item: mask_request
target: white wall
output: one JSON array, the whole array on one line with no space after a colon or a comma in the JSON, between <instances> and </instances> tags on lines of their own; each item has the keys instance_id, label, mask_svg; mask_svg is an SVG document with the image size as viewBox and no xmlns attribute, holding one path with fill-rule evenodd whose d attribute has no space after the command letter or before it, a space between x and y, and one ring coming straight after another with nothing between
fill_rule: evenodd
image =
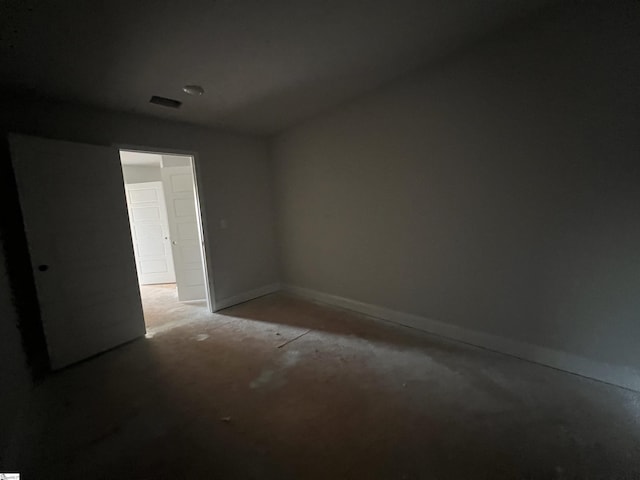
<instances>
[{"instance_id":1,"label":"white wall","mask_svg":"<svg viewBox=\"0 0 640 480\"><path fill-rule=\"evenodd\" d=\"M543 11L535 19L498 32L470 49L331 113L283 133L274 141L283 278L285 283L435 320L464 329L574 355L637 376L640 365L640 215L640 87L640 5L636 1L568 3Z\"/></svg>"},{"instance_id":2,"label":"white wall","mask_svg":"<svg viewBox=\"0 0 640 480\"><path fill-rule=\"evenodd\" d=\"M161 181L161 176L160 167L150 166L122 165L122 170L125 183L144 183L157 181Z\"/></svg>"},{"instance_id":3,"label":"white wall","mask_svg":"<svg viewBox=\"0 0 640 480\"><path fill-rule=\"evenodd\" d=\"M175 155L162 155L162 166L165 167L191 166L190 158L185 156Z\"/></svg>"}]
</instances>

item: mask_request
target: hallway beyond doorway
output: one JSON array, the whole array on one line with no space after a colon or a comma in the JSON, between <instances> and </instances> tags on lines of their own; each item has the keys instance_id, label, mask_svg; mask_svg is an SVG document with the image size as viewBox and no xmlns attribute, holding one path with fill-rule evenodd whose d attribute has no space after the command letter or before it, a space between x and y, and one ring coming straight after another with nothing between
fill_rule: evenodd
<instances>
[{"instance_id":1,"label":"hallway beyond doorway","mask_svg":"<svg viewBox=\"0 0 640 480\"><path fill-rule=\"evenodd\" d=\"M206 300L186 302L180 302L178 298L176 283L168 283L170 284L140 285L140 289L146 327L148 332L150 333L159 328L165 328L169 325L186 322L202 315L213 315L208 311Z\"/></svg>"}]
</instances>

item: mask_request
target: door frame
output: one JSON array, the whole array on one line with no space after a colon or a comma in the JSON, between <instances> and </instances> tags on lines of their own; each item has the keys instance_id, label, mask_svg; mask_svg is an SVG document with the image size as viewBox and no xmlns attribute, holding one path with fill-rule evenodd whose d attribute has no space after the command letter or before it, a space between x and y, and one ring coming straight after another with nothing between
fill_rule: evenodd
<instances>
[{"instance_id":1,"label":"door frame","mask_svg":"<svg viewBox=\"0 0 640 480\"><path fill-rule=\"evenodd\" d=\"M188 150L168 148L151 147L138 145L124 144L114 144L113 146L120 152L121 150L160 155L164 154L188 156L192 159L191 168L194 182L197 217L200 236L203 262L206 297L208 310L212 313L216 311L215 288L213 270L213 263L210 253L212 250L208 234L208 228L206 210L202 200L204 189L200 179L200 162L198 152Z\"/></svg>"}]
</instances>

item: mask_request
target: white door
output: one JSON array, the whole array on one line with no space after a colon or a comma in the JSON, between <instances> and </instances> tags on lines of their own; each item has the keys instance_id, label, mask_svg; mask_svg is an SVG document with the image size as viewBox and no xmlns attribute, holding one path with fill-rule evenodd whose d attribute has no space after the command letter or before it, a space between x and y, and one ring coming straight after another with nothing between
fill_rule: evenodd
<instances>
[{"instance_id":1,"label":"white door","mask_svg":"<svg viewBox=\"0 0 640 480\"><path fill-rule=\"evenodd\" d=\"M178 297L180 301L207 299L204 272L198 214L196 207L193 172L191 167L163 167L161 170L170 228Z\"/></svg>"},{"instance_id":2,"label":"white door","mask_svg":"<svg viewBox=\"0 0 640 480\"><path fill-rule=\"evenodd\" d=\"M162 182L151 182L126 184L127 202L139 282L143 285L175 282L175 275L169 235L170 235Z\"/></svg>"},{"instance_id":3,"label":"white door","mask_svg":"<svg viewBox=\"0 0 640 480\"><path fill-rule=\"evenodd\" d=\"M119 154L115 148L49 140L11 134L10 140L13 163L51 367L58 369L144 335L145 327L135 268Z\"/></svg>"}]
</instances>

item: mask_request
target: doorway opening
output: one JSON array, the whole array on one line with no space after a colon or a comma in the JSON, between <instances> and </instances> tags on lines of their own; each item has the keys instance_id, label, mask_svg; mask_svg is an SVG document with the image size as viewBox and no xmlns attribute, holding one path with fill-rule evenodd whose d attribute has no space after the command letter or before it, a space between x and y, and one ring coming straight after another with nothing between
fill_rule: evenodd
<instances>
[{"instance_id":1,"label":"doorway opening","mask_svg":"<svg viewBox=\"0 0 640 480\"><path fill-rule=\"evenodd\" d=\"M172 320L173 315L166 315L170 311L179 314L181 310L189 309L196 313L211 312L211 293L208 278L202 216L198 194L194 155L119 149L137 273L147 332L166 327Z\"/></svg>"}]
</instances>

